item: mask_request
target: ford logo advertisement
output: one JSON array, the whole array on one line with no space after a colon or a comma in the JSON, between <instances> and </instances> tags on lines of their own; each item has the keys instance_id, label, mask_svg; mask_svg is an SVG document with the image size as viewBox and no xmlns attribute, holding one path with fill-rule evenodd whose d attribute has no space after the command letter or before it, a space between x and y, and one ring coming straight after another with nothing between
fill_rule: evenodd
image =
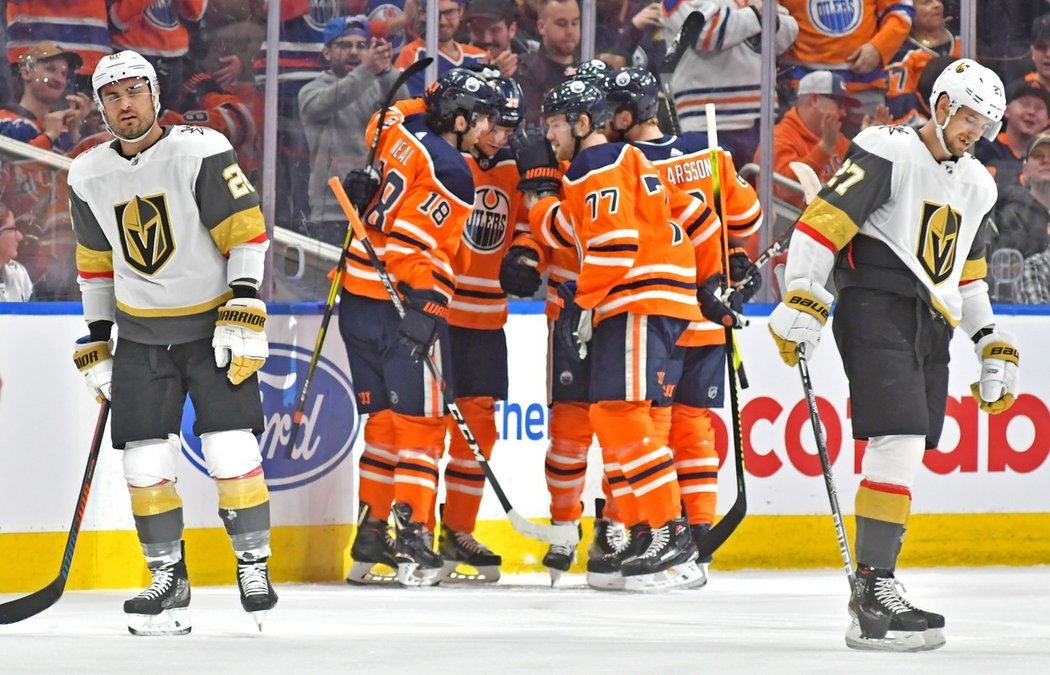
<instances>
[{"instance_id":1,"label":"ford logo advertisement","mask_svg":"<svg viewBox=\"0 0 1050 675\"><path fill-rule=\"evenodd\" d=\"M292 417L302 383L309 365L311 351L290 344L271 343L269 357L259 375L265 422L265 429L259 438L267 486L273 490L293 489L314 481L331 471L350 455L359 430L359 424L352 383L348 375L330 360L321 356L315 369L298 441L289 457L287 450L292 428ZM193 432L195 413L191 402L187 396L180 434L182 452L197 469L207 474L200 440Z\"/></svg>"}]
</instances>

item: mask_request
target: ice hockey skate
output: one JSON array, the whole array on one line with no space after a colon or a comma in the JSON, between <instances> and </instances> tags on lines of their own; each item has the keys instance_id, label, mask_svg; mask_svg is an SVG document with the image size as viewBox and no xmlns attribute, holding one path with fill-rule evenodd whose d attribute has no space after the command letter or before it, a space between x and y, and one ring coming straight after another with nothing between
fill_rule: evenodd
<instances>
[{"instance_id":1,"label":"ice hockey skate","mask_svg":"<svg viewBox=\"0 0 1050 675\"><path fill-rule=\"evenodd\" d=\"M945 644L944 627L944 616L917 608L899 593L902 588L890 570L859 567L856 573L856 587L849 604L851 623L846 633L846 645L853 649L883 651L921 651L937 649Z\"/></svg>"},{"instance_id":2,"label":"ice hockey skate","mask_svg":"<svg viewBox=\"0 0 1050 675\"><path fill-rule=\"evenodd\" d=\"M439 545L439 552L444 561L440 578L443 583L493 583L499 580L502 558L477 540L471 532L461 532L455 531L442 524Z\"/></svg>"},{"instance_id":3,"label":"ice hockey skate","mask_svg":"<svg viewBox=\"0 0 1050 675\"><path fill-rule=\"evenodd\" d=\"M639 592L651 592L682 588L691 588L705 583L706 579L696 561L698 553L685 519L680 517L651 530L652 539L645 552L632 559L625 559L621 565L625 590Z\"/></svg>"},{"instance_id":4,"label":"ice hockey skate","mask_svg":"<svg viewBox=\"0 0 1050 675\"><path fill-rule=\"evenodd\" d=\"M403 586L410 587L432 586L440 582L440 574L443 567L442 557L433 550L431 536L423 524L411 521L412 507L407 504L394 504L393 510L397 531L395 546L395 560L397 564L397 582Z\"/></svg>"},{"instance_id":5,"label":"ice hockey skate","mask_svg":"<svg viewBox=\"0 0 1050 675\"><path fill-rule=\"evenodd\" d=\"M396 580L397 561L394 556L395 543L389 532L388 522L375 518L369 518L370 512L368 505L363 504L359 515L357 532L351 550L352 564L346 582L352 585L392 585Z\"/></svg>"},{"instance_id":6,"label":"ice hockey skate","mask_svg":"<svg viewBox=\"0 0 1050 675\"><path fill-rule=\"evenodd\" d=\"M252 615L258 629L262 631L262 625L269 611L277 604L278 598L270 581L268 570L267 557L254 560L237 560L237 576L241 602L245 611Z\"/></svg>"},{"instance_id":7,"label":"ice hockey skate","mask_svg":"<svg viewBox=\"0 0 1050 675\"><path fill-rule=\"evenodd\" d=\"M184 559L177 562L150 565L152 580L149 586L136 596L126 601L123 608L127 615L128 629L131 634L139 636L174 635L184 635L190 633L192 626L188 610L191 597L191 592Z\"/></svg>"},{"instance_id":8,"label":"ice hockey skate","mask_svg":"<svg viewBox=\"0 0 1050 675\"><path fill-rule=\"evenodd\" d=\"M628 537L622 524L603 518L605 500L599 498L595 500L596 512L592 542L588 550L587 573L587 585L598 590L622 590L624 586L623 577L620 571L620 564L628 545Z\"/></svg>"},{"instance_id":9,"label":"ice hockey skate","mask_svg":"<svg viewBox=\"0 0 1050 675\"><path fill-rule=\"evenodd\" d=\"M575 561L576 555L576 546L563 545L559 544L551 544L541 563L548 569L551 580L551 587L554 587L558 582L563 574L568 571ZM578 523L570 522L561 522L552 520L552 525L576 525L579 527Z\"/></svg>"},{"instance_id":10,"label":"ice hockey skate","mask_svg":"<svg viewBox=\"0 0 1050 675\"><path fill-rule=\"evenodd\" d=\"M699 548L701 542L707 535L711 528L711 524L695 524L689 526L691 535L695 544ZM709 564L713 561L712 556L708 555L707 557L697 560L697 565L703 576L703 580L691 586L693 588L700 588L706 585L709 579Z\"/></svg>"}]
</instances>

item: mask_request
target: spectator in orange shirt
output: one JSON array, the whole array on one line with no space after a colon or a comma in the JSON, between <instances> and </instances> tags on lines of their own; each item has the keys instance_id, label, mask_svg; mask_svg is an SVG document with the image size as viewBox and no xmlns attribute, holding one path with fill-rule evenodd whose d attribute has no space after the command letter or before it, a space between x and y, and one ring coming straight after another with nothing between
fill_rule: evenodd
<instances>
[{"instance_id":1,"label":"spectator in orange shirt","mask_svg":"<svg viewBox=\"0 0 1050 675\"><path fill-rule=\"evenodd\" d=\"M846 93L845 83L839 75L824 70L811 72L801 79L796 104L774 128L774 171L788 177L795 177L787 165L794 161L800 161L810 166L824 183L838 170L850 142L841 130L848 109L860 106L856 99ZM797 193L776 189L778 196L803 207L802 196ZM761 153L760 148L755 157L757 163Z\"/></svg>"}]
</instances>

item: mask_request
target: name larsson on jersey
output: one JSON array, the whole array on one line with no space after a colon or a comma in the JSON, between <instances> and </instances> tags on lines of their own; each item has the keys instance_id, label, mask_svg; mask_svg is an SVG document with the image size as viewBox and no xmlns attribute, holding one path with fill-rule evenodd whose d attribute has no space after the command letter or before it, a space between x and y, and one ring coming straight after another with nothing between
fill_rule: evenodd
<instances>
[{"instance_id":1,"label":"name larsson on jersey","mask_svg":"<svg viewBox=\"0 0 1050 675\"><path fill-rule=\"evenodd\" d=\"M700 180L708 178L711 174L710 158L706 157L685 162L670 164L664 166L666 177L672 184L679 185L687 182Z\"/></svg>"}]
</instances>

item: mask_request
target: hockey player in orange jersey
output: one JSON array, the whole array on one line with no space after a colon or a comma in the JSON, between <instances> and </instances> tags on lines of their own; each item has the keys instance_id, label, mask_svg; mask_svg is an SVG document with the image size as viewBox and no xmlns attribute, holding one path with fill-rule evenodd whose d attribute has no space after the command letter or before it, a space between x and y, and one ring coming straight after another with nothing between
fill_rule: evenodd
<instances>
[{"instance_id":1,"label":"hockey player in orange jersey","mask_svg":"<svg viewBox=\"0 0 1050 675\"><path fill-rule=\"evenodd\" d=\"M365 170L350 172L347 191L356 205L368 204L363 215L371 240L403 298L406 314L400 319L360 243L355 240L348 250L340 310L340 325L357 394L358 412L370 414L365 429L365 452L361 460L359 531L350 555L356 560L349 581L368 581L367 569L378 562L398 564L398 581L405 585L429 585L437 581L443 561L432 548L432 533L426 525L433 508L438 479L437 463L444 449L446 422L440 385L421 362L430 351L449 382L454 377L448 344L447 313L456 282L452 264L475 199L471 171L462 157L490 127L496 100L495 91L474 73L457 69L443 75L425 94L423 112L390 115L376 154L382 178L372 191L366 187L374 171ZM392 505L398 536L393 552L389 550L386 524ZM365 134L371 139L379 120L377 114Z\"/></svg>"},{"instance_id":2,"label":"hockey player in orange jersey","mask_svg":"<svg viewBox=\"0 0 1050 675\"><path fill-rule=\"evenodd\" d=\"M516 238L527 233L527 215L517 188L518 170L507 143L524 116L521 88L514 80L500 77L496 69L486 69L482 75L496 92L499 106L493 127L481 136L471 151L463 154L474 178L475 206L464 229L459 251L453 265L456 272L456 290L449 304L449 330L457 403L487 459L496 443L495 400L506 400L508 387L508 362L506 338L503 328L508 315L507 294L500 288L499 274L503 257ZM502 558L475 539L473 532L485 484L485 475L455 423L449 419L449 460L444 469L446 500L442 510L439 551L444 559L443 581L497 582Z\"/></svg>"},{"instance_id":3,"label":"hockey player in orange jersey","mask_svg":"<svg viewBox=\"0 0 1050 675\"><path fill-rule=\"evenodd\" d=\"M571 162L561 182L562 198L548 192L526 193L532 234L552 247L576 247L581 256L581 269L575 284L565 283L558 290L565 303L555 329L556 337L572 342L582 357L592 351L589 418L601 444L606 473L625 519L639 524L635 540L649 545L621 563L627 589L650 590L694 583L699 576L696 547L681 512L680 493L671 454L661 441L651 409L669 403L682 371L681 355L674 345L689 322L702 318L696 304L696 271L692 248L684 232L706 208L701 201L682 192L666 190L656 170L635 147L609 142L601 132L609 113L604 94L592 84L570 79L548 94L542 110L557 160ZM641 523L651 525L648 537L640 534Z\"/></svg>"},{"instance_id":4,"label":"hockey player in orange jersey","mask_svg":"<svg viewBox=\"0 0 1050 675\"><path fill-rule=\"evenodd\" d=\"M763 214L754 189L736 174L731 155L720 149L716 152L723 169L726 203L723 232L697 231L687 232L695 247L700 306L705 320L691 323L677 344L685 348L683 377L675 392L671 412L670 442L689 526L698 545L711 526L715 513L719 461L711 411L724 406L725 358L725 325L738 325L739 305L727 309L718 293L725 272L721 242L728 238L740 241L759 229ZM640 149L661 173L666 182L714 203L707 137L690 131L678 136L663 134L656 121L659 86L654 76L644 69L626 68L606 77L601 84L613 110L608 136L622 138ZM735 248L730 255L730 281L741 281L751 263L744 251ZM746 286L733 292L731 304L746 302L760 288L761 278L756 272Z\"/></svg>"}]
</instances>

